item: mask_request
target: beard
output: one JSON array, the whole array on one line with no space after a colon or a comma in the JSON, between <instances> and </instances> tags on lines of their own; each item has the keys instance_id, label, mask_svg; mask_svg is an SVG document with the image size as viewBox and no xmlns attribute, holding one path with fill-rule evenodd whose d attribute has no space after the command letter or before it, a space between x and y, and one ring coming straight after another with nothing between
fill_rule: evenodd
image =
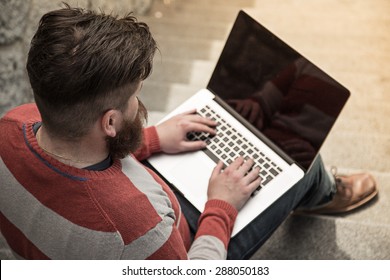
<instances>
[{"instance_id":1,"label":"beard","mask_svg":"<svg viewBox=\"0 0 390 280\"><path fill-rule=\"evenodd\" d=\"M121 130L117 133L115 137L106 137L109 152L112 159L122 159L130 154L134 152L141 146L143 138L143 126L147 119L147 111L145 107L140 100L137 115L133 121L126 119L123 120L123 125Z\"/></svg>"}]
</instances>

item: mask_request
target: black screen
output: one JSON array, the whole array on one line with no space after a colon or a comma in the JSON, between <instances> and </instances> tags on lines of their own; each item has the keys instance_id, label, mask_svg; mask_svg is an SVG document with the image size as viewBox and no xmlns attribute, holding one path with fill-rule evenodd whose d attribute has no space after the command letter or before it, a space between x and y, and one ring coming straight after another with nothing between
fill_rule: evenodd
<instances>
[{"instance_id":1,"label":"black screen","mask_svg":"<svg viewBox=\"0 0 390 280\"><path fill-rule=\"evenodd\" d=\"M252 125L251 129L257 129L274 143L302 167L306 169L310 166L349 96L349 91L265 28L244 12L240 11L222 52L207 88L226 102Z\"/></svg>"}]
</instances>

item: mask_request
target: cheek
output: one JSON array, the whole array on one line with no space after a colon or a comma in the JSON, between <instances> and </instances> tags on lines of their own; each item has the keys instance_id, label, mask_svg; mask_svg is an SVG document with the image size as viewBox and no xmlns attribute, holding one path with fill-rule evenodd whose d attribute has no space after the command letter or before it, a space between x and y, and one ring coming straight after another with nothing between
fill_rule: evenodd
<instances>
[{"instance_id":1,"label":"cheek","mask_svg":"<svg viewBox=\"0 0 390 280\"><path fill-rule=\"evenodd\" d=\"M139 107L139 103L137 98L135 98L131 100L131 103L129 107L128 114L129 119L133 122L136 117L138 112Z\"/></svg>"}]
</instances>

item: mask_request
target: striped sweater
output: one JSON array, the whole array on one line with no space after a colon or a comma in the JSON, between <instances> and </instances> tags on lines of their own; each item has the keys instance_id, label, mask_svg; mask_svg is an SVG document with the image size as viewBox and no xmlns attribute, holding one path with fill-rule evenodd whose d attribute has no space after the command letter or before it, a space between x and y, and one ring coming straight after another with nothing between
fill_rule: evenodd
<instances>
[{"instance_id":1,"label":"striped sweater","mask_svg":"<svg viewBox=\"0 0 390 280\"><path fill-rule=\"evenodd\" d=\"M0 141L0 225L1 231L15 256L22 259L219 259L226 258L228 242L237 212L231 205L219 200L208 201L200 218L198 231L192 242L188 225L175 196L168 186L154 173L142 165L139 161L160 150L159 141L155 127L144 128L144 144L140 150L124 159L114 161L111 167L103 171L90 171L65 165L46 154L38 145L33 129L34 124L41 121L40 116L35 104L27 104L16 108L7 113L0 121L1 136Z\"/></svg>"}]
</instances>

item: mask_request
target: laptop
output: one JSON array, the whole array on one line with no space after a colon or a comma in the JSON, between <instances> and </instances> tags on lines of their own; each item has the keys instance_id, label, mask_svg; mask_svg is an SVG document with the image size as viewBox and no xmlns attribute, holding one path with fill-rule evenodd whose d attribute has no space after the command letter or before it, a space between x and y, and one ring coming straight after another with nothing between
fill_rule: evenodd
<instances>
[{"instance_id":1,"label":"laptop","mask_svg":"<svg viewBox=\"0 0 390 280\"><path fill-rule=\"evenodd\" d=\"M254 159L256 166L260 166L261 185L239 212L232 234L234 236L300 180L310 168L331 129L350 95L347 89L243 11L240 10L207 86L196 93L161 120L161 122L177 114L196 108L198 114L218 121L217 135L211 136L204 133L192 132L187 135L189 141L201 139L207 142L207 146L204 150L176 155L158 154L147 160L159 174L176 189L197 209L202 212L207 199L208 182L213 169L221 159L227 167L238 156Z\"/></svg>"}]
</instances>

